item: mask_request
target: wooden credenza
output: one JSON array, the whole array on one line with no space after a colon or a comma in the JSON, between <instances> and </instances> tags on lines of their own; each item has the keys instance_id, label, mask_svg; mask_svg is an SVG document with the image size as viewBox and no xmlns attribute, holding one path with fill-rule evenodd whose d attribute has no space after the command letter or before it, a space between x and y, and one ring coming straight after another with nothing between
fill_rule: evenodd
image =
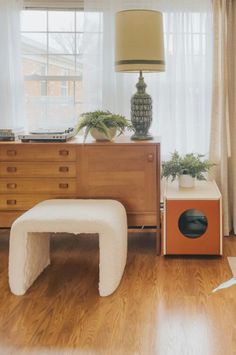
<instances>
[{"instance_id":1,"label":"wooden credenza","mask_svg":"<svg viewBox=\"0 0 236 355\"><path fill-rule=\"evenodd\" d=\"M79 137L66 143L36 143L0 142L0 227L10 227L13 221L21 214L40 201L53 198L110 198L119 200L127 209L129 226L160 226L159 212L160 192L160 143L156 140L135 142L126 137L121 137L112 142L99 142L89 141L85 145Z\"/></svg>"}]
</instances>

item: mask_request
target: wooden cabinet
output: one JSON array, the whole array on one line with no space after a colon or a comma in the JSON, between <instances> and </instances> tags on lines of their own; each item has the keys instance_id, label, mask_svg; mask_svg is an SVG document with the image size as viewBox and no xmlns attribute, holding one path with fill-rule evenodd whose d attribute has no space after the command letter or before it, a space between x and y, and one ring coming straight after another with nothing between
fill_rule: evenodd
<instances>
[{"instance_id":1,"label":"wooden cabinet","mask_svg":"<svg viewBox=\"0 0 236 355\"><path fill-rule=\"evenodd\" d=\"M4 142L0 143L0 193L1 197L0 208L0 227L9 227L19 215L40 201L51 198L107 198L116 199L123 203L127 210L129 226L159 226L160 176L160 147L158 141L144 141L136 142L124 137L117 139L113 142L89 142L84 144L78 139L65 143L34 143Z\"/></svg>"},{"instance_id":2,"label":"wooden cabinet","mask_svg":"<svg viewBox=\"0 0 236 355\"><path fill-rule=\"evenodd\" d=\"M76 146L70 145L42 143L35 143L5 142L0 144L0 227L10 227L12 223L19 215L39 202L51 198L76 198L77 190L77 186L76 173L77 169L76 152Z\"/></svg>"},{"instance_id":3,"label":"wooden cabinet","mask_svg":"<svg viewBox=\"0 0 236 355\"><path fill-rule=\"evenodd\" d=\"M137 144L133 145L110 145L105 147L101 145L96 147L89 145L84 145L81 152L83 159L81 159L82 163L80 174L78 181L78 193L81 197L98 198L112 198L118 200L125 205L129 219L129 224L134 226L139 225L151 225L155 226L157 223L157 192L159 195L157 176L158 178L157 164L159 157L155 144L146 145Z\"/></svg>"},{"instance_id":4,"label":"wooden cabinet","mask_svg":"<svg viewBox=\"0 0 236 355\"><path fill-rule=\"evenodd\" d=\"M163 254L166 255L222 255L223 251L223 237L222 200L220 191L214 181L196 181L194 189L183 188L179 188L176 182L166 184L164 195L163 242Z\"/></svg>"}]
</instances>

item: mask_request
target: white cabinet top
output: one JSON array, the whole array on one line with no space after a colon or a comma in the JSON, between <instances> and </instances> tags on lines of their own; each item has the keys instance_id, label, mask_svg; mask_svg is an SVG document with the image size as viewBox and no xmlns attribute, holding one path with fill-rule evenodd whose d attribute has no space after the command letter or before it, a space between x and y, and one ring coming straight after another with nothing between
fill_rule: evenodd
<instances>
[{"instance_id":1,"label":"white cabinet top","mask_svg":"<svg viewBox=\"0 0 236 355\"><path fill-rule=\"evenodd\" d=\"M166 183L164 193L164 197L165 199L174 200L217 200L221 198L221 194L215 182L216 181L195 181L195 187L191 188L180 188L178 184L179 183L175 181L171 183L170 182Z\"/></svg>"}]
</instances>

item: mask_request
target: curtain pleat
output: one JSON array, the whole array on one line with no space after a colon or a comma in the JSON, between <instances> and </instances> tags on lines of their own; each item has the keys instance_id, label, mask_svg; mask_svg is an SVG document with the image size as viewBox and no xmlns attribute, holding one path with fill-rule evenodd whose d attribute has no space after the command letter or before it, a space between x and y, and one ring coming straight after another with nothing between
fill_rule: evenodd
<instances>
[{"instance_id":1,"label":"curtain pleat","mask_svg":"<svg viewBox=\"0 0 236 355\"><path fill-rule=\"evenodd\" d=\"M25 122L24 119L24 97L23 78L21 64L20 16L20 12L22 8L22 3L18 0L1 0L0 3L0 79L0 108L1 112L0 119L0 128L13 128L23 127Z\"/></svg>"},{"instance_id":2,"label":"curtain pleat","mask_svg":"<svg viewBox=\"0 0 236 355\"><path fill-rule=\"evenodd\" d=\"M235 176L236 154L233 133L236 127L234 122L233 107L233 56L232 47L233 49L232 32L233 28L232 23L232 0L212 0L213 8L214 51L213 56L213 81L212 104L211 134L210 137L210 158L216 165L212 172L211 177L215 179L222 193L223 199L224 227L224 234L228 236L232 228L236 226L236 216L235 207L236 203L235 192Z\"/></svg>"}]
</instances>

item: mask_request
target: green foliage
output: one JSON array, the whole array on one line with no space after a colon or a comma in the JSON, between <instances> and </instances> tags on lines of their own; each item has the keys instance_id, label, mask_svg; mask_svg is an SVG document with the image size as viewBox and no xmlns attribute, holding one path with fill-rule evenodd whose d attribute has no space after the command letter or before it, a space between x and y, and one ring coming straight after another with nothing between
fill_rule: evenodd
<instances>
[{"instance_id":1,"label":"green foliage","mask_svg":"<svg viewBox=\"0 0 236 355\"><path fill-rule=\"evenodd\" d=\"M131 122L124 117L124 116L116 114L114 114L108 111L102 111L96 110L98 111L83 113L80 117L80 119L77 127L77 131L78 133L81 129L86 128L85 131L84 141L85 141L88 135L89 131L93 128L95 128L106 135L109 140L110 138L109 129L114 127L118 130L118 135L120 135L124 132L126 128L130 130L134 129L133 128Z\"/></svg>"},{"instance_id":2,"label":"green foliage","mask_svg":"<svg viewBox=\"0 0 236 355\"><path fill-rule=\"evenodd\" d=\"M171 154L171 159L168 161L162 163L162 176L167 178L172 177L173 182L179 175L186 174L190 175L195 178L199 180L206 180L204 173L208 172L211 167L215 165L208 160L201 160L205 155L196 154L192 153L181 156L179 154L176 150L175 152Z\"/></svg>"}]
</instances>

